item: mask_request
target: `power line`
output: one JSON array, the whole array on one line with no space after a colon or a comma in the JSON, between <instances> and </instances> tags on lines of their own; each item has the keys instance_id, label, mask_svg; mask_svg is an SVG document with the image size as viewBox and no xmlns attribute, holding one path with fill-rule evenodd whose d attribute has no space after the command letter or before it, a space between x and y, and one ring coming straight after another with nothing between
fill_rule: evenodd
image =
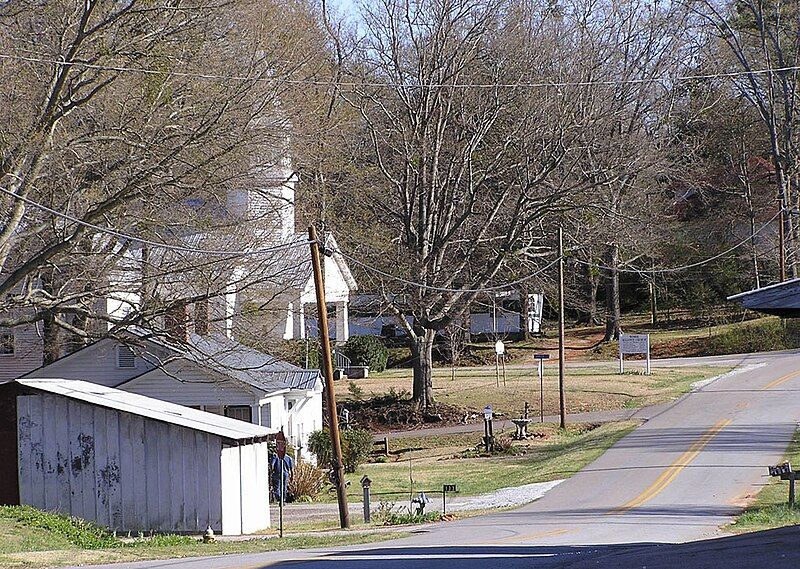
<instances>
[{"instance_id":1,"label":"power line","mask_svg":"<svg viewBox=\"0 0 800 569\"><path fill-rule=\"evenodd\" d=\"M33 200L16 194L0 186L0 192L53 215L96 231L114 236L121 239L148 245L152 247L181 252L235 257L256 256L307 246L312 242L307 239L270 247L250 250L218 250L166 244L139 237L110 228L95 225L65 213L60 212ZM544 272L557 263L561 258L555 259L541 269L514 281L495 286L471 289L440 287L429 285L394 275L364 262L355 257L337 249L336 253L366 270L371 271L389 279L411 286L439 292L454 292L475 293L499 291L505 290L527 281ZM577 263L605 270L616 270L623 273L648 274L660 274L678 272L707 264L725 256L746 244L778 218L779 212L765 223L752 235L722 252L711 257L684 266L656 269L636 269L614 268L577 259L572 259Z\"/></svg>"},{"instance_id":2,"label":"power line","mask_svg":"<svg viewBox=\"0 0 800 569\"><path fill-rule=\"evenodd\" d=\"M352 255L348 255L339 249L334 251L346 259L360 266L366 270L374 272L384 277L407 285L429 290L440 292L451 292L456 293L460 292L471 293L475 293L499 291L508 289L529 280L545 271L556 264L560 260L557 258L544 267L537 271L517 280L497 286L472 289L439 287L425 284L400 277L384 271L361 261Z\"/></svg>"},{"instance_id":3,"label":"power line","mask_svg":"<svg viewBox=\"0 0 800 569\"><path fill-rule=\"evenodd\" d=\"M756 70L654 77L646 78L581 81L551 81L529 82L521 81L510 83L461 83L457 84L435 83L428 83L421 85L392 82L374 82L336 81L304 79L297 79L256 76L172 71L163 71L134 67L96 64L79 61L65 61L48 58L24 56L9 54L0 54L0 59L14 60L62 66L72 66L101 71L127 72L140 74L223 81L268 82L281 82L289 84L324 86L386 88L439 88L484 89L549 88L630 85L639 84L660 84L712 79L733 78L755 75L762 75L800 71L800 66L789 66L777 68L764 68Z\"/></svg>"},{"instance_id":4,"label":"power line","mask_svg":"<svg viewBox=\"0 0 800 569\"><path fill-rule=\"evenodd\" d=\"M735 245L716 255L691 264L675 267L656 269L634 269L614 268L577 259L572 259L577 263L596 268L606 270L614 270L625 273L648 274L660 274L678 272L707 264L727 255L751 241L757 235L777 219L781 212L779 212L764 224L754 233Z\"/></svg>"},{"instance_id":5,"label":"power line","mask_svg":"<svg viewBox=\"0 0 800 569\"><path fill-rule=\"evenodd\" d=\"M60 212L33 200L16 194L10 190L0 187L0 192L5 194L48 213L96 231L114 236L120 239L143 244L156 248L187 253L205 254L219 256L230 256L234 257L257 256L300 247L308 246L311 242L307 239L270 247L248 250L219 250L198 248L187 246L173 245L154 241L132 235L110 228L99 226L85 221L65 213Z\"/></svg>"}]
</instances>

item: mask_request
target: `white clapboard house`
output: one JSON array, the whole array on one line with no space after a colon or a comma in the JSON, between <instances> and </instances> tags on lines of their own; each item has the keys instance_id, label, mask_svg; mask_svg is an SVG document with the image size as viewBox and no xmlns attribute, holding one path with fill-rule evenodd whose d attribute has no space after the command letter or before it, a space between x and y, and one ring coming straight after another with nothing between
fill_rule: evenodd
<instances>
[{"instance_id":1,"label":"white clapboard house","mask_svg":"<svg viewBox=\"0 0 800 569\"><path fill-rule=\"evenodd\" d=\"M302 369L222 336L188 334L180 344L137 328L132 328L119 338L108 338L98 341L27 374L23 378L54 378L83 380L137 394L284 431L290 443L302 450L306 448L309 434L322 427L322 381L319 370Z\"/></svg>"}]
</instances>

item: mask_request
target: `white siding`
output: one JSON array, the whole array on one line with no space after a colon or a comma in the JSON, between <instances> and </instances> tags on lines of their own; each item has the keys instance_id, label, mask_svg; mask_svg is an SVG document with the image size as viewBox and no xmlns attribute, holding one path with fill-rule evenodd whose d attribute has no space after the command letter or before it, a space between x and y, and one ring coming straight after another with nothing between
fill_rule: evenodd
<instances>
[{"instance_id":1,"label":"white siding","mask_svg":"<svg viewBox=\"0 0 800 569\"><path fill-rule=\"evenodd\" d=\"M23 504L85 518L121 531L174 531L203 532L209 523L217 532L223 529L220 460L222 445L220 437L122 412L67 399L56 395L29 395L18 397L18 421L20 498Z\"/></svg>"},{"instance_id":2,"label":"white siding","mask_svg":"<svg viewBox=\"0 0 800 569\"><path fill-rule=\"evenodd\" d=\"M349 301L350 290L344 275L334 259L326 256L324 259L324 277L326 302ZM316 302L314 280L310 277L305 286L301 296L302 301L308 304Z\"/></svg>"},{"instance_id":3,"label":"white siding","mask_svg":"<svg viewBox=\"0 0 800 569\"><path fill-rule=\"evenodd\" d=\"M154 364L140 357L138 348L134 348L135 356L135 368L118 368L116 353L118 342L111 339L104 339L67 356L31 373L26 377L47 377L82 380L110 387L116 386L125 381L155 368Z\"/></svg>"},{"instance_id":4,"label":"white siding","mask_svg":"<svg viewBox=\"0 0 800 569\"><path fill-rule=\"evenodd\" d=\"M222 449L221 467L223 535L231 535L248 534L268 528L270 524L269 510L268 453L267 442L257 444L226 447Z\"/></svg>"},{"instance_id":5,"label":"white siding","mask_svg":"<svg viewBox=\"0 0 800 569\"><path fill-rule=\"evenodd\" d=\"M321 428L322 428L322 393L320 391L313 393L313 396L293 399L294 404L285 420L286 424L286 433L289 438L292 445L299 446L303 457L309 457L308 450L308 441L310 433Z\"/></svg>"},{"instance_id":6,"label":"white siding","mask_svg":"<svg viewBox=\"0 0 800 569\"><path fill-rule=\"evenodd\" d=\"M222 535L238 535L242 533L242 517L241 480L239 467L240 463L238 446L224 447L221 452L221 481L222 515L223 522L222 529Z\"/></svg>"},{"instance_id":7,"label":"white siding","mask_svg":"<svg viewBox=\"0 0 800 569\"><path fill-rule=\"evenodd\" d=\"M0 332L14 333L14 354L0 354L0 381L14 379L19 377L41 366L43 359L43 344L41 336L35 324L28 324L9 328L0 328Z\"/></svg>"},{"instance_id":8,"label":"white siding","mask_svg":"<svg viewBox=\"0 0 800 569\"><path fill-rule=\"evenodd\" d=\"M257 396L240 383L235 381L216 376L204 371L189 363L177 362L167 366L166 369L157 369L117 387L121 390L187 406L254 405L257 401Z\"/></svg>"}]
</instances>

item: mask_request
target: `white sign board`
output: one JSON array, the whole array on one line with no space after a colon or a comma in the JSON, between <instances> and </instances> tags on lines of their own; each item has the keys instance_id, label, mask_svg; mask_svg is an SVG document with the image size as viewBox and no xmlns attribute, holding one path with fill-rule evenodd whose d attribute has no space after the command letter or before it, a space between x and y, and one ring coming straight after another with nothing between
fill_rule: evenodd
<instances>
[{"instance_id":1,"label":"white sign board","mask_svg":"<svg viewBox=\"0 0 800 569\"><path fill-rule=\"evenodd\" d=\"M505 352L505 348L504 343L500 340L498 340L495 345L495 351L498 356L504 354Z\"/></svg>"},{"instance_id":2,"label":"white sign board","mask_svg":"<svg viewBox=\"0 0 800 569\"><path fill-rule=\"evenodd\" d=\"M528 312L526 316L527 331L530 333L540 333L543 313L544 295L541 293L528 294Z\"/></svg>"},{"instance_id":3,"label":"white sign board","mask_svg":"<svg viewBox=\"0 0 800 569\"><path fill-rule=\"evenodd\" d=\"M650 343L649 334L620 334L619 341L619 372L624 374L624 354L646 354L646 373L648 376L651 372L650 357Z\"/></svg>"},{"instance_id":4,"label":"white sign board","mask_svg":"<svg viewBox=\"0 0 800 569\"><path fill-rule=\"evenodd\" d=\"M649 353L649 334L620 334L619 341L619 350L621 354L645 354Z\"/></svg>"}]
</instances>

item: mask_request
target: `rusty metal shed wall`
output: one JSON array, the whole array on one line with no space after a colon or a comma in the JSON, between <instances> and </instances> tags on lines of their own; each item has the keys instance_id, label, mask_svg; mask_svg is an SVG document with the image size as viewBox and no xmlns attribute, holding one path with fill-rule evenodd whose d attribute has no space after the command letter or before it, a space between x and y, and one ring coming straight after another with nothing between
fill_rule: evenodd
<instances>
[{"instance_id":1,"label":"rusty metal shed wall","mask_svg":"<svg viewBox=\"0 0 800 569\"><path fill-rule=\"evenodd\" d=\"M19 481L20 503L84 518L120 531L168 531L201 532L209 525L217 531L222 529L222 488L221 471L222 437L213 434L52 394L19 395L17 402Z\"/></svg>"}]
</instances>

